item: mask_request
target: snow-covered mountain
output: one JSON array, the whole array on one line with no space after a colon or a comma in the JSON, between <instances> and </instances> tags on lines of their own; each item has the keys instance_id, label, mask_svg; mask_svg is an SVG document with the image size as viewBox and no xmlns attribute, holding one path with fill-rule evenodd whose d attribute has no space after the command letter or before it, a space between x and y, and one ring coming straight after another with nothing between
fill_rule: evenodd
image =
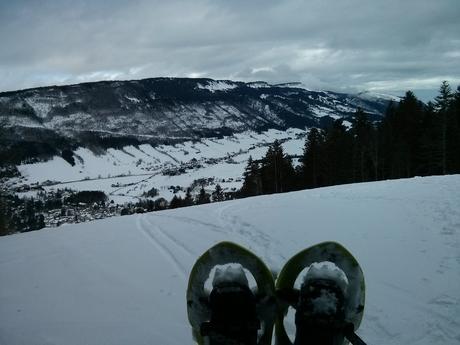
<instances>
[{"instance_id":1,"label":"snow-covered mountain","mask_svg":"<svg viewBox=\"0 0 460 345\"><path fill-rule=\"evenodd\" d=\"M113 218L0 238L0 343L12 345L25 344L47 345L58 344L161 344L180 345L193 343L190 328L187 321L185 293L188 275L194 262L202 252L219 241L230 240L248 247L276 271L293 255L305 247L327 240L338 241L348 248L360 262L366 278L366 304L363 322L357 333L370 344L398 345L403 344L432 345L457 344L460 340L460 230L460 175L345 185L283 194L270 195L139 215ZM294 325L291 312L287 321L288 330L292 335Z\"/></svg>"},{"instance_id":2,"label":"snow-covered mountain","mask_svg":"<svg viewBox=\"0 0 460 345\"><path fill-rule=\"evenodd\" d=\"M124 145L128 143L149 143L154 144L173 143L232 134L248 131L263 131L269 129L304 128L314 126L323 126L338 118L350 119L359 106L376 120L383 114L388 102L386 98L344 94L325 91L310 91L295 83L273 85L263 82L248 83L207 79L167 78L156 78L130 81L109 81L63 86L55 86L0 93L0 122L4 128L9 128L2 136L2 146L13 147L15 154L28 150L34 155L59 153L63 149L94 145L109 147Z\"/></svg>"}]
</instances>

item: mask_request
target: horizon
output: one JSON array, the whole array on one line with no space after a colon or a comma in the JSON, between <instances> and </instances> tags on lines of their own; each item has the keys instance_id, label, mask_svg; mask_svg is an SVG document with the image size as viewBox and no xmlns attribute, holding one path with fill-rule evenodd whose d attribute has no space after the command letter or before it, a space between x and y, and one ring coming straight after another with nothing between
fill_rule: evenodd
<instances>
[{"instance_id":1,"label":"horizon","mask_svg":"<svg viewBox=\"0 0 460 345\"><path fill-rule=\"evenodd\" d=\"M439 89L427 90L414 90L410 89L399 92L376 92L369 90L358 90L354 92L338 91L331 89L314 89L309 87L298 81L289 81L278 83L273 83L263 80L255 80L249 81L225 79L217 79L205 76L199 77L182 77L178 76L174 77L162 76L156 77L149 77L134 79L106 79L86 81L71 83L67 83L44 85L11 90L0 90L0 94L4 93L17 92L43 88L61 87L92 83L115 82L120 82L139 81L151 79L197 79L195 80L206 79L216 81L226 81L248 83L255 83L259 82L266 83L271 86L277 86L285 84L300 84L299 87L305 89L313 91L321 91L354 94L358 94L367 92L398 97L402 98L407 91L412 91L418 99L425 103L433 101L438 94ZM458 87L450 85L453 91Z\"/></svg>"}]
</instances>

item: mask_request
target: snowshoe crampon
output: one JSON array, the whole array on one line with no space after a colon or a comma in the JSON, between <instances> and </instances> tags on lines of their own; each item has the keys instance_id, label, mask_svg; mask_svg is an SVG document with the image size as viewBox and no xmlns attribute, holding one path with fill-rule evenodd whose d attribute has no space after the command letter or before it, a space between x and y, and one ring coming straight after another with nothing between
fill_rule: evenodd
<instances>
[{"instance_id":1,"label":"snowshoe crampon","mask_svg":"<svg viewBox=\"0 0 460 345\"><path fill-rule=\"evenodd\" d=\"M187 292L187 308L189 321L192 327L194 337L198 344L209 344L213 345L224 344L269 345L271 341L276 312L275 286L272 274L265 264L255 255L248 250L236 244L229 242L221 242L208 250L199 258L193 267L190 275ZM256 284L256 288L250 288L245 270L251 274ZM213 269L215 269L214 277L210 291L205 286Z\"/></svg>"},{"instance_id":2,"label":"snowshoe crampon","mask_svg":"<svg viewBox=\"0 0 460 345\"><path fill-rule=\"evenodd\" d=\"M293 344L285 331L284 320L290 306L295 309L295 320L296 330L294 344L343 345L348 340L355 344L363 344L354 332L359 326L363 316L365 296L365 286L363 273L356 259L340 244L333 242L324 242L304 250L293 257L285 264L276 281L276 288L280 311L276 323L276 344L281 345L288 345ZM300 274L308 268L298 289L294 285Z\"/></svg>"}]
</instances>

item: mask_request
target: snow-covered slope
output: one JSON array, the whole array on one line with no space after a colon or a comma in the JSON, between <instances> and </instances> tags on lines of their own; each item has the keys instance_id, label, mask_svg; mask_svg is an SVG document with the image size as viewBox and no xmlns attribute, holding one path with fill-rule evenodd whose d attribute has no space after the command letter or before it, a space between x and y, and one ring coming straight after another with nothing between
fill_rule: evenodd
<instances>
[{"instance_id":1,"label":"snow-covered slope","mask_svg":"<svg viewBox=\"0 0 460 345\"><path fill-rule=\"evenodd\" d=\"M41 184L46 191L68 188L75 190L102 190L115 202L122 204L127 201L137 201L143 193L154 187L160 192L158 196L170 200L173 196L169 186L181 186L184 191L197 179L212 179L205 188L213 192L217 183L226 191L230 192L234 188L239 189L242 184L242 177L248 158L259 159L265 155L268 145L277 139L282 142L286 153L293 156L298 156L302 154L306 134L306 130L292 129L281 131L273 129L260 133L250 131L220 138L209 138L196 142L188 141L174 145L161 145L154 147L147 144L136 146L127 146L121 149L110 149L98 154L86 148L79 148L74 153L75 165L73 166L61 157L57 156L50 160L43 162L19 165L18 169L22 175L21 179L15 178L8 182L11 189L26 185ZM28 192L28 197L35 194Z\"/></svg>"},{"instance_id":2,"label":"snow-covered slope","mask_svg":"<svg viewBox=\"0 0 460 345\"><path fill-rule=\"evenodd\" d=\"M185 293L187 277L194 262L205 249L222 240L231 240L247 246L260 256L274 269L279 269L288 258L305 247L326 240L340 241L355 255L364 270L367 287L367 300L364 320L358 333L370 344L407 345L459 344L460 336L460 175L348 185L253 198L140 215L121 217L0 238L0 344L21 344L192 344L192 339L186 316Z\"/></svg>"}]
</instances>

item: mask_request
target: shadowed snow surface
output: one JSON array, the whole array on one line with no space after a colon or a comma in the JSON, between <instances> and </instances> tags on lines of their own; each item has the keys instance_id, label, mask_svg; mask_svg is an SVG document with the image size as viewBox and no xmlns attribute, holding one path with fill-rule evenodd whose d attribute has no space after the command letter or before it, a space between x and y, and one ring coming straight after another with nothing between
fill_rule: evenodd
<instances>
[{"instance_id":1,"label":"shadowed snow surface","mask_svg":"<svg viewBox=\"0 0 460 345\"><path fill-rule=\"evenodd\" d=\"M228 240L242 244L258 255L274 270L279 270L287 259L304 248L325 240L338 241L350 250L360 262L366 278L367 298L364 319L358 333L370 344L457 344L460 339L460 175L348 185L246 199L147 214L113 218L0 238L0 344L165 344L180 345L193 343L186 315L185 293L189 271L200 254L219 241Z\"/></svg>"}]
</instances>

